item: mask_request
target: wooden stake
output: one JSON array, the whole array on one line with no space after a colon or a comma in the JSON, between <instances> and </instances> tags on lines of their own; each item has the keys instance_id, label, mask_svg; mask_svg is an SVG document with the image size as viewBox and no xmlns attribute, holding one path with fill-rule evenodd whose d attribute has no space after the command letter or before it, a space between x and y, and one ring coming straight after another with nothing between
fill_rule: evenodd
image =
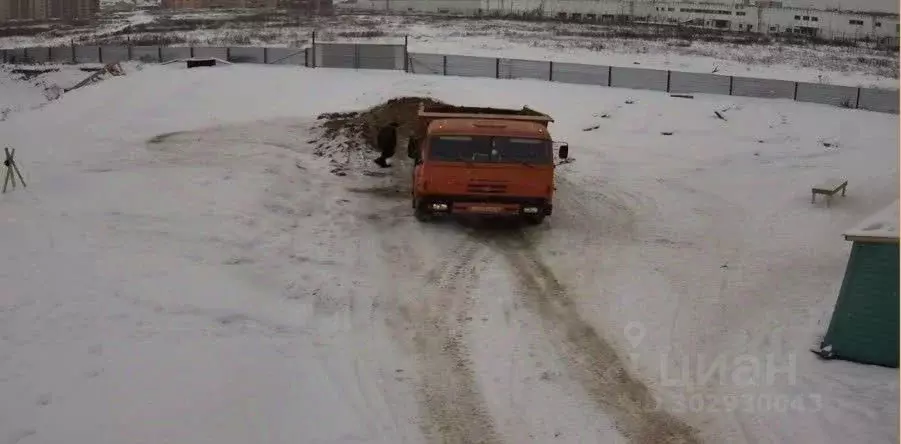
<instances>
[{"instance_id":1,"label":"wooden stake","mask_svg":"<svg viewBox=\"0 0 901 444\"><path fill-rule=\"evenodd\" d=\"M10 150L10 147L4 148L6 158L3 163L6 168L6 174L2 191L4 194L7 190L8 184L11 183L13 188L17 187L16 179L17 175L23 187L27 187L23 177L15 162L14 156L15 152L15 149Z\"/></svg>"}]
</instances>

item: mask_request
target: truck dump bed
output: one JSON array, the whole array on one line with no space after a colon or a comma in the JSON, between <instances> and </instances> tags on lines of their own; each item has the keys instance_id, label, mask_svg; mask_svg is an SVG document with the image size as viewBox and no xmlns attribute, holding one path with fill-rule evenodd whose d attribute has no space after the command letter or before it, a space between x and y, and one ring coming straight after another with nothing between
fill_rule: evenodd
<instances>
[{"instance_id":1,"label":"truck dump bed","mask_svg":"<svg viewBox=\"0 0 901 444\"><path fill-rule=\"evenodd\" d=\"M504 120L527 121L539 123L546 127L554 121L549 115L536 111L525 106L521 109L512 109L481 107L473 107L446 105L427 105L421 102L418 115L419 121L417 136L423 135L431 122L440 119L463 119L486 120Z\"/></svg>"}]
</instances>

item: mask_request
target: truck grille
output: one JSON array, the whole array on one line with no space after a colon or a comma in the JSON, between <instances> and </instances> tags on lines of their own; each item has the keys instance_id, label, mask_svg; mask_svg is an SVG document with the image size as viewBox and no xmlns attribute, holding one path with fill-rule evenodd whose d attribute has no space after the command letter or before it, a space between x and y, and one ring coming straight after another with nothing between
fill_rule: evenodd
<instances>
[{"instance_id":1,"label":"truck grille","mask_svg":"<svg viewBox=\"0 0 901 444\"><path fill-rule=\"evenodd\" d=\"M505 193L507 189L507 184L477 183L470 183L467 187L467 192L484 193Z\"/></svg>"}]
</instances>

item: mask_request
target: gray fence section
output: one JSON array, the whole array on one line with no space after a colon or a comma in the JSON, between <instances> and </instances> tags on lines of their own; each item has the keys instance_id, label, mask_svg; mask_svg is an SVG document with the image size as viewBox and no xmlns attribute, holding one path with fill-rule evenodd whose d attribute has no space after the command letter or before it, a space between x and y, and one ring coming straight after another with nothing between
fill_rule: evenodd
<instances>
[{"instance_id":1,"label":"gray fence section","mask_svg":"<svg viewBox=\"0 0 901 444\"><path fill-rule=\"evenodd\" d=\"M132 60L141 61L147 63L156 63L161 62L161 48L154 46L136 46L131 49Z\"/></svg>"},{"instance_id":2,"label":"gray fence section","mask_svg":"<svg viewBox=\"0 0 901 444\"><path fill-rule=\"evenodd\" d=\"M858 107L865 110L893 113L899 113L899 92L895 90L885 90L879 89L861 88L859 91Z\"/></svg>"},{"instance_id":3,"label":"gray fence section","mask_svg":"<svg viewBox=\"0 0 901 444\"><path fill-rule=\"evenodd\" d=\"M186 47L162 47L161 52L161 62L166 62L190 58L192 57L192 48Z\"/></svg>"},{"instance_id":4,"label":"gray fence section","mask_svg":"<svg viewBox=\"0 0 901 444\"><path fill-rule=\"evenodd\" d=\"M429 74L446 75L446 62L447 56L437 54L409 53L408 68L409 72L419 74Z\"/></svg>"},{"instance_id":5,"label":"gray fence section","mask_svg":"<svg viewBox=\"0 0 901 444\"><path fill-rule=\"evenodd\" d=\"M75 47L75 55L76 63L99 63L101 58L99 46L84 46L82 47Z\"/></svg>"},{"instance_id":6,"label":"gray fence section","mask_svg":"<svg viewBox=\"0 0 901 444\"><path fill-rule=\"evenodd\" d=\"M99 52L98 57L99 61L103 63L110 63L126 61L130 60L130 48L118 46L102 46Z\"/></svg>"},{"instance_id":7,"label":"gray fence section","mask_svg":"<svg viewBox=\"0 0 901 444\"><path fill-rule=\"evenodd\" d=\"M222 60L227 60L228 58L229 48L219 47L195 47L193 53L193 57L200 58L216 58Z\"/></svg>"},{"instance_id":8,"label":"gray fence section","mask_svg":"<svg viewBox=\"0 0 901 444\"><path fill-rule=\"evenodd\" d=\"M897 114L899 110L899 91L778 80L626 67L613 67L572 63L438 54L408 53L405 45L337 43L317 43L311 48L210 47L106 46L81 46L20 48L0 50L0 61L7 63L107 63L129 60L136 60L152 63L191 58L217 58L237 63L257 63L336 68L401 70L421 74L510 79L536 79L567 83L662 91L673 93L699 93L767 98L778 98Z\"/></svg>"},{"instance_id":9,"label":"gray fence section","mask_svg":"<svg viewBox=\"0 0 901 444\"><path fill-rule=\"evenodd\" d=\"M74 54L74 49L71 47L54 47L50 49L51 61L56 62L64 63L65 62L74 62L75 59Z\"/></svg>"},{"instance_id":10,"label":"gray fence section","mask_svg":"<svg viewBox=\"0 0 901 444\"><path fill-rule=\"evenodd\" d=\"M308 54L310 50L306 48L264 48L265 50L264 55L267 63L272 64L289 65L308 66Z\"/></svg>"},{"instance_id":11,"label":"gray fence section","mask_svg":"<svg viewBox=\"0 0 901 444\"><path fill-rule=\"evenodd\" d=\"M235 63L257 63L259 64L266 63L266 48L244 47L236 47L234 48L230 48L228 52L228 61Z\"/></svg>"},{"instance_id":12,"label":"gray fence section","mask_svg":"<svg viewBox=\"0 0 901 444\"><path fill-rule=\"evenodd\" d=\"M488 77L497 78L498 59L469 56L451 55L447 55L446 60L445 75L453 76L474 77Z\"/></svg>"},{"instance_id":13,"label":"gray fence section","mask_svg":"<svg viewBox=\"0 0 901 444\"><path fill-rule=\"evenodd\" d=\"M514 59L500 59L498 66L498 77L504 79L532 79L547 80L552 77L551 70L552 66L551 62Z\"/></svg>"},{"instance_id":14,"label":"gray fence section","mask_svg":"<svg viewBox=\"0 0 901 444\"><path fill-rule=\"evenodd\" d=\"M733 82L732 95L765 98L783 98L794 99L795 89L795 82L779 80L739 77L733 77Z\"/></svg>"},{"instance_id":15,"label":"gray fence section","mask_svg":"<svg viewBox=\"0 0 901 444\"><path fill-rule=\"evenodd\" d=\"M798 82L795 100L804 102L808 102L852 108L857 108L857 88L834 85L817 84Z\"/></svg>"},{"instance_id":16,"label":"gray fence section","mask_svg":"<svg viewBox=\"0 0 901 444\"><path fill-rule=\"evenodd\" d=\"M731 77L701 73L677 72L670 72L669 87L669 93L695 93L710 94L731 95L732 81Z\"/></svg>"},{"instance_id":17,"label":"gray fence section","mask_svg":"<svg viewBox=\"0 0 901 444\"><path fill-rule=\"evenodd\" d=\"M639 68L627 68L613 67L611 75L610 86L624 88L663 91L667 91L668 87L668 71Z\"/></svg>"},{"instance_id":18,"label":"gray fence section","mask_svg":"<svg viewBox=\"0 0 901 444\"><path fill-rule=\"evenodd\" d=\"M607 66L592 65L568 63L553 63L551 80L565 83L595 85L606 86L610 86L610 75L611 67Z\"/></svg>"}]
</instances>

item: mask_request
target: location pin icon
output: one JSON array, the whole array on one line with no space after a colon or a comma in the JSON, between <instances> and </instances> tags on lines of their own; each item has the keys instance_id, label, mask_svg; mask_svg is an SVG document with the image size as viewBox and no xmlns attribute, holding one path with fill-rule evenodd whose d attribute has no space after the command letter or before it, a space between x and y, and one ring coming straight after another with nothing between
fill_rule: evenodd
<instances>
[{"instance_id":1,"label":"location pin icon","mask_svg":"<svg viewBox=\"0 0 901 444\"><path fill-rule=\"evenodd\" d=\"M630 321L626 326L624 330L624 334L627 340L633 348L636 348L641 342L646 332L642 324L634 321Z\"/></svg>"}]
</instances>

